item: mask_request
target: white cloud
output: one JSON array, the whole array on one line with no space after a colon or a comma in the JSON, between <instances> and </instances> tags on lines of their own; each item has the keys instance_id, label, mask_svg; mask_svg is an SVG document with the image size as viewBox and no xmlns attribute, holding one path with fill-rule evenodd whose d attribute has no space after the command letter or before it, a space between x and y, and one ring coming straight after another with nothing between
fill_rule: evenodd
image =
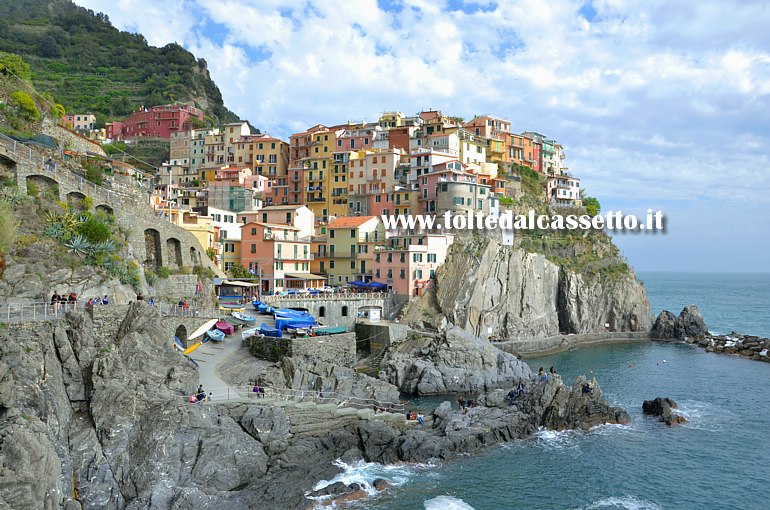
<instances>
[{"instance_id":1,"label":"white cloud","mask_svg":"<svg viewBox=\"0 0 770 510\"><path fill-rule=\"evenodd\" d=\"M700 196L718 200L766 201L770 184L767 154L770 107L770 11L756 4L715 2L593 0L596 16L589 22L580 13L584 0L555 0L538 4L511 0L465 3L475 9L448 11L446 2L419 0L394 1L401 12L383 11L375 0L352 2L313 0L301 4L287 0L178 0L161 6L150 0L77 0L80 5L106 12L118 28L137 30L156 46L177 40L207 61L229 107L259 127L282 137L317 123L335 123L353 119L375 119L382 110L399 109L410 114L424 108L441 108L447 113L467 117L489 111L508 116L517 130L538 130L566 145L569 165L593 192L618 199L627 195L673 197Z\"/></svg>"}]
</instances>

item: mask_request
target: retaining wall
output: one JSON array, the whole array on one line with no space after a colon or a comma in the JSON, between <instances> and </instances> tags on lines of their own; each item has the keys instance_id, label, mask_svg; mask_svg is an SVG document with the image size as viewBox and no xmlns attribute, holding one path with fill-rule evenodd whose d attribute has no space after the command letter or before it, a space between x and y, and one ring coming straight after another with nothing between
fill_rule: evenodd
<instances>
[{"instance_id":1,"label":"retaining wall","mask_svg":"<svg viewBox=\"0 0 770 510\"><path fill-rule=\"evenodd\" d=\"M356 357L356 335L352 333L293 339L289 338L253 337L249 340L249 351L256 357L273 361L279 361L283 356L294 357L302 357L310 361L319 361L351 368L355 365Z\"/></svg>"}]
</instances>

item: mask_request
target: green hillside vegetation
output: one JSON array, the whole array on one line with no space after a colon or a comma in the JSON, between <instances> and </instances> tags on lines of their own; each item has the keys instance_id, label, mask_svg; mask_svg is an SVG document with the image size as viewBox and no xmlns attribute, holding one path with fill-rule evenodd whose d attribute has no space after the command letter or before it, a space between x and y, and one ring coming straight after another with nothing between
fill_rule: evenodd
<instances>
[{"instance_id":1,"label":"green hillside vegetation","mask_svg":"<svg viewBox=\"0 0 770 510\"><path fill-rule=\"evenodd\" d=\"M91 112L97 115L97 125L109 119L122 117L141 106L150 106L178 101L193 101L211 117L211 122L227 122L237 120L237 116L224 107L221 93L210 77L205 60L199 59L176 43L160 48L150 47L142 35L124 32L112 27L106 15L79 7L68 0L15 0L0 3L0 51L18 54L31 66L33 82L38 89L47 91L70 112Z\"/></svg>"}]
</instances>

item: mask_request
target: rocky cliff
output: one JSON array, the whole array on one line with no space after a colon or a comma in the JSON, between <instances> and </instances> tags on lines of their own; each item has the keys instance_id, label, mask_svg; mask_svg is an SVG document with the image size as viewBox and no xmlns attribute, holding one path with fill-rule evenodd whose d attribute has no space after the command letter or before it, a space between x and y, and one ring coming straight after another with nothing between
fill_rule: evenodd
<instances>
[{"instance_id":1,"label":"rocky cliff","mask_svg":"<svg viewBox=\"0 0 770 510\"><path fill-rule=\"evenodd\" d=\"M446 262L437 273L434 289L416 305L411 306L406 315L408 322L420 326L428 324L439 329L448 321L476 335L486 338L490 334L499 339L522 339L562 334L604 331L606 323L614 331L643 331L649 329L651 320L646 292L630 268L617 257L617 250L605 236L593 234L596 239L560 248L558 252L548 246L539 246L542 252L501 245L495 233L461 232L455 239Z\"/></svg>"},{"instance_id":2,"label":"rocky cliff","mask_svg":"<svg viewBox=\"0 0 770 510\"><path fill-rule=\"evenodd\" d=\"M526 379L527 391L513 406L505 401L506 389L493 391L464 413L451 409L448 402L439 407L424 427L406 423L401 415L376 415L370 410L360 413L351 408L340 412L335 405L284 405L246 402L197 405L186 403L186 397L198 384L197 373L170 349L159 317L145 302L134 303L113 336L100 333L86 314L70 313L64 321L7 325L0 328L0 507L18 509L41 508L89 509L306 508L315 503L304 497L316 480L332 478L338 471L331 462L337 458L383 462L445 459L484 448L496 442L524 438L543 426L555 428L583 428L600 423L621 423L628 419L624 412L603 402L597 386L593 394L582 394L577 386L568 388L557 377L546 383ZM286 361L275 378L297 385L334 386L335 390L361 394L378 392L390 397L396 388L347 371ZM488 371L528 376L527 367L504 356L494 361L508 366Z\"/></svg>"}]
</instances>

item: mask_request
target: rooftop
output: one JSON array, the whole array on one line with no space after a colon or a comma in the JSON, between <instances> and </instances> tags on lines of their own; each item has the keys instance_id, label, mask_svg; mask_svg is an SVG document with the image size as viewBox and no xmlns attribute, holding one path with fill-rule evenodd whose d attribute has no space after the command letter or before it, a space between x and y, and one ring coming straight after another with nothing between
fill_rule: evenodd
<instances>
[{"instance_id":1,"label":"rooftop","mask_svg":"<svg viewBox=\"0 0 770 510\"><path fill-rule=\"evenodd\" d=\"M340 217L335 220L328 227L332 229L341 228L355 228L360 226L372 219L376 219L376 216L354 216L350 217Z\"/></svg>"}]
</instances>

